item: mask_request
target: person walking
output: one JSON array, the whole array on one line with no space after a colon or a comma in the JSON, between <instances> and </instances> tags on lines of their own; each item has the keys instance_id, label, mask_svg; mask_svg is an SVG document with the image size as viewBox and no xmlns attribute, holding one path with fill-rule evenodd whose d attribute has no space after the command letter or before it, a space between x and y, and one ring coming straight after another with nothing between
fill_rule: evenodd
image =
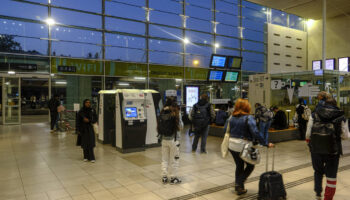
<instances>
[{"instance_id":1,"label":"person walking","mask_svg":"<svg viewBox=\"0 0 350 200\"><path fill-rule=\"evenodd\" d=\"M54 132L56 130L58 131L59 130L58 123L59 114L58 111L58 107L60 106L59 97L57 94L53 96L54 97L50 99L48 103L48 107L50 111L51 127L51 132ZM56 129L53 129L55 128L56 126Z\"/></svg>"},{"instance_id":2,"label":"person walking","mask_svg":"<svg viewBox=\"0 0 350 200\"><path fill-rule=\"evenodd\" d=\"M299 103L296 107L294 118L294 122L295 120L298 124L298 127L300 136L300 140L305 140L306 129L308 120L311 115L311 110L306 106L303 98L299 98Z\"/></svg>"},{"instance_id":3,"label":"person walking","mask_svg":"<svg viewBox=\"0 0 350 200\"><path fill-rule=\"evenodd\" d=\"M312 164L314 171L314 190L316 194L316 200L322 200L322 183L323 177L325 174L327 181L324 196L324 200L333 200L336 190L337 174L339 163L339 157L343 154L341 139L347 139L349 131L343 111L338 108L336 102L332 97L328 96L327 99L323 99L324 103L319 106L309 119L307 127L306 140L310 148L311 154Z\"/></svg>"},{"instance_id":4,"label":"person walking","mask_svg":"<svg viewBox=\"0 0 350 200\"><path fill-rule=\"evenodd\" d=\"M247 189L245 189L244 184L247 179L254 170L254 165L250 164L246 162L241 159L240 154L244 146L248 141L252 142L256 140L263 146L273 147L274 145L266 141L260 133L256 125L255 119L250 115L251 107L248 100L242 99L238 99L235 104L235 108L231 118L228 122L226 132L228 132L230 136L229 143L229 150L234 160L236 165L235 178L235 191L237 195L241 195L247 193Z\"/></svg>"},{"instance_id":5,"label":"person walking","mask_svg":"<svg viewBox=\"0 0 350 200\"><path fill-rule=\"evenodd\" d=\"M260 133L264 138L267 143L268 143L268 132L273 118L273 114L270 110L263 106L259 103L256 103L255 106L255 117Z\"/></svg>"},{"instance_id":6,"label":"person walking","mask_svg":"<svg viewBox=\"0 0 350 200\"><path fill-rule=\"evenodd\" d=\"M161 168L162 180L163 184L168 183L170 177L170 184L177 184L181 183L181 179L177 177L177 171L179 167L180 151L179 149L180 145L180 131L183 127L183 124L179 110L179 106L176 103L175 99L169 96L166 100L165 107L161 110L160 114L157 128L158 132L158 137L161 141L162 149L162 159Z\"/></svg>"},{"instance_id":7,"label":"person walking","mask_svg":"<svg viewBox=\"0 0 350 200\"><path fill-rule=\"evenodd\" d=\"M201 138L201 153L207 153L206 146L207 136L208 138L209 126L211 122L211 121L215 119L215 113L211 105L208 100L209 100L208 95L206 94L202 94L199 101L193 107L190 113L189 118L192 122L193 126L195 130L195 135L192 146L192 152L195 152L197 149L199 138Z\"/></svg>"},{"instance_id":8,"label":"person walking","mask_svg":"<svg viewBox=\"0 0 350 200\"><path fill-rule=\"evenodd\" d=\"M91 107L91 103L89 99L85 99L83 102L83 106L78 113L76 122L77 124L77 131L81 138L81 148L83 149L84 157L84 161L90 161L94 163L95 162L95 158L93 149L95 146L95 135L93 127L93 124L97 122L97 115L95 110Z\"/></svg>"}]
</instances>

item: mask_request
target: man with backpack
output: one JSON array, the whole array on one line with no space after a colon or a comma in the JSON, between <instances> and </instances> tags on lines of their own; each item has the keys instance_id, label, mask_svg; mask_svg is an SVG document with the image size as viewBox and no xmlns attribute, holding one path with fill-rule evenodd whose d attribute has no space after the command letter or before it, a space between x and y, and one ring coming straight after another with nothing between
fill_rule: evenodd
<instances>
[{"instance_id":1,"label":"man with backpack","mask_svg":"<svg viewBox=\"0 0 350 200\"><path fill-rule=\"evenodd\" d=\"M324 102L324 104L319 106L309 119L306 136L306 140L310 148L313 168L314 170L314 190L316 194L316 200L322 200L322 183L323 175L327 177L327 182L324 195L324 200L333 200L336 189L336 181L340 155L343 153L341 139L347 139L349 131L343 111L338 108L335 100L329 96Z\"/></svg>"},{"instance_id":2,"label":"man with backpack","mask_svg":"<svg viewBox=\"0 0 350 200\"><path fill-rule=\"evenodd\" d=\"M183 127L183 123L180 116L179 109L174 98L168 96L164 107L161 111L159 117L157 129L158 131L158 136L161 141L162 149L162 161L161 165L162 173L162 180L163 184L169 183L168 174L170 174L169 179L170 177L170 184L177 184L181 183L181 179L177 178L177 170L179 166L179 157L180 149L179 151L180 144L179 139L180 141L180 131Z\"/></svg>"},{"instance_id":3,"label":"man with backpack","mask_svg":"<svg viewBox=\"0 0 350 200\"><path fill-rule=\"evenodd\" d=\"M58 115L59 117L58 109L59 105L60 107L59 96L57 94L53 96L54 97L50 99L48 103L48 107L50 111L51 127L51 132L55 131L54 130L55 125L56 126L56 130L58 130Z\"/></svg>"},{"instance_id":4,"label":"man with backpack","mask_svg":"<svg viewBox=\"0 0 350 200\"><path fill-rule=\"evenodd\" d=\"M197 149L199 139L201 136L201 153L207 153L206 146L206 142L208 135L210 122L215 119L215 113L208 100L208 95L206 94L202 94L199 101L193 107L190 113L189 117L192 122L193 126L195 130L195 136L193 142L192 148L192 152L195 152Z\"/></svg>"},{"instance_id":5,"label":"man with backpack","mask_svg":"<svg viewBox=\"0 0 350 200\"><path fill-rule=\"evenodd\" d=\"M300 135L300 140L305 140L305 136L306 132L307 123L311 115L311 109L306 106L303 98L299 98L299 103L296 107L296 109L294 117L294 122L295 120L298 124L298 127Z\"/></svg>"},{"instance_id":6,"label":"man with backpack","mask_svg":"<svg viewBox=\"0 0 350 200\"><path fill-rule=\"evenodd\" d=\"M272 111L263 106L259 103L256 103L255 106L256 110L255 111L255 118L257 122L259 129L260 135L263 136L266 142L266 146L268 143L268 131L271 125L272 119L273 119L273 115Z\"/></svg>"}]
</instances>

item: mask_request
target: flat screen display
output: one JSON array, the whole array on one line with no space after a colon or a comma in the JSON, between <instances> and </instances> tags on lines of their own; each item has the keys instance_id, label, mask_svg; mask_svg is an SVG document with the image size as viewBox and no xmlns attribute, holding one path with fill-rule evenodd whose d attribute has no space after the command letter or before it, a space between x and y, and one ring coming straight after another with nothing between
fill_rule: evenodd
<instances>
[{"instance_id":1,"label":"flat screen display","mask_svg":"<svg viewBox=\"0 0 350 200\"><path fill-rule=\"evenodd\" d=\"M209 79L207 80L212 81L222 81L223 77L224 71L212 70L209 72Z\"/></svg>"},{"instance_id":2,"label":"flat screen display","mask_svg":"<svg viewBox=\"0 0 350 200\"><path fill-rule=\"evenodd\" d=\"M314 73L315 76L322 76L323 74L323 70L315 70Z\"/></svg>"},{"instance_id":3,"label":"flat screen display","mask_svg":"<svg viewBox=\"0 0 350 200\"><path fill-rule=\"evenodd\" d=\"M225 81L228 82L237 82L238 80L239 72L232 72L228 71L227 73L226 71Z\"/></svg>"},{"instance_id":4,"label":"flat screen display","mask_svg":"<svg viewBox=\"0 0 350 200\"><path fill-rule=\"evenodd\" d=\"M322 69L322 61L320 60L316 60L318 61L312 61L312 69L314 70L318 70Z\"/></svg>"},{"instance_id":5,"label":"flat screen display","mask_svg":"<svg viewBox=\"0 0 350 200\"><path fill-rule=\"evenodd\" d=\"M346 72L350 71L349 70L349 58L347 57L345 58L339 58L339 62L338 60L339 66L339 71Z\"/></svg>"},{"instance_id":6,"label":"flat screen display","mask_svg":"<svg viewBox=\"0 0 350 200\"><path fill-rule=\"evenodd\" d=\"M199 101L199 87L197 86L186 86L186 94L185 92L186 100L186 111L188 114L190 110L193 106L195 104Z\"/></svg>"},{"instance_id":7,"label":"flat screen display","mask_svg":"<svg viewBox=\"0 0 350 200\"><path fill-rule=\"evenodd\" d=\"M242 57L228 57L227 68L237 69L241 69Z\"/></svg>"},{"instance_id":8,"label":"flat screen display","mask_svg":"<svg viewBox=\"0 0 350 200\"><path fill-rule=\"evenodd\" d=\"M325 70L335 70L335 59L327 59L326 61Z\"/></svg>"},{"instance_id":9,"label":"flat screen display","mask_svg":"<svg viewBox=\"0 0 350 200\"><path fill-rule=\"evenodd\" d=\"M137 108L135 107L127 107L125 108L126 118L137 118Z\"/></svg>"},{"instance_id":10,"label":"flat screen display","mask_svg":"<svg viewBox=\"0 0 350 200\"><path fill-rule=\"evenodd\" d=\"M213 55L211 60L210 67L216 68L217 67L221 68L225 68L226 60L227 59L226 56Z\"/></svg>"}]
</instances>

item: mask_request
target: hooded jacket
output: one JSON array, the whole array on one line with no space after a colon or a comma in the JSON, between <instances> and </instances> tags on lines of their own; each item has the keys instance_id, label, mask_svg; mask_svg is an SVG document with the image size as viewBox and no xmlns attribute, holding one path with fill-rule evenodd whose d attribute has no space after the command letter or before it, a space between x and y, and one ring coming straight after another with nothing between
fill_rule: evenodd
<instances>
[{"instance_id":1,"label":"hooded jacket","mask_svg":"<svg viewBox=\"0 0 350 200\"><path fill-rule=\"evenodd\" d=\"M326 105L320 105L316 110L309 119L306 136L306 139L317 140L317 141L310 142L310 149L312 153L331 154L342 154L342 148L341 139L347 137L343 131L343 127L345 123L344 111L343 111L338 108L334 106ZM326 136L328 132L324 130L335 130L333 135Z\"/></svg>"}]
</instances>

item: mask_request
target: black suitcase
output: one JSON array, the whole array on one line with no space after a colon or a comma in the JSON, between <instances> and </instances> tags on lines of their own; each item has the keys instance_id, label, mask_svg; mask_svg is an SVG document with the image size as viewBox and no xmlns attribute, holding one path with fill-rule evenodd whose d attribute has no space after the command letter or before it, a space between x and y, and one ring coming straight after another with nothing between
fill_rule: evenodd
<instances>
[{"instance_id":1,"label":"black suitcase","mask_svg":"<svg viewBox=\"0 0 350 200\"><path fill-rule=\"evenodd\" d=\"M268 171L268 152L269 150L267 148L266 165L266 172L264 173L260 176L259 187L258 200L285 200L287 195L285 189L282 175L274 170L275 149L274 151L273 149L272 170L273 171Z\"/></svg>"}]
</instances>

